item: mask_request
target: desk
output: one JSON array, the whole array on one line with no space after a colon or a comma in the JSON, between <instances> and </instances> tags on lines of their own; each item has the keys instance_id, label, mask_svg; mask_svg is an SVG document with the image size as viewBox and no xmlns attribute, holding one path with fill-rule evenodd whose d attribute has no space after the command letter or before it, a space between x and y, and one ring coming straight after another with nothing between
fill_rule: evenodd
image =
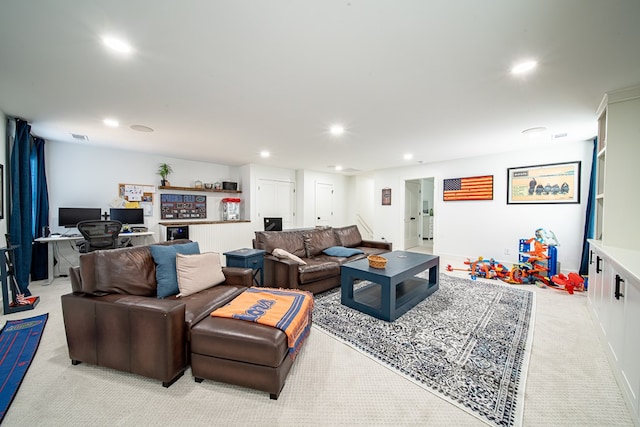
<instances>
[{"instance_id":1,"label":"desk","mask_svg":"<svg viewBox=\"0 0 640 427\"><path fill-rule=\"evenodd\" d=\"M42 243L46 243L49 245L48 252L48 277L44 284L48 285L54 281L55 277L60 277L54 275L54 252L57 252L59 243L64 242L73 242L83 240L85 239L80 235L69 236L59 235L60 236L41 237L34 240L35 242ZM118 236L122 238L135 237L145 237L154 235L154 232L147 231L147 232L122 233Z\"/></svg>"}]
</instances>

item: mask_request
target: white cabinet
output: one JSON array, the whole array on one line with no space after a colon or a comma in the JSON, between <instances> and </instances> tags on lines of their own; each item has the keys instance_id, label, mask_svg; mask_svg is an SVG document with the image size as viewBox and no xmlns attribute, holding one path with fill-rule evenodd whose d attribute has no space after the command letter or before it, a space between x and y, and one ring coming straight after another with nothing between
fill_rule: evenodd
<instances>
[{"instance_id":1,"label":"white cabinet","mask_svg":"<svg viewBox=\"0 0 640 427\"><path fill-rule=\"evenodd\" d=\"M423 239L433 239L433 221L434 217L432 216L424 216L423 219L423 231L422 235Z\"/></svg>"},{"instance_id":2,"label":"white cabinet","mask_svg":"<svg viewBox=\"0 0 640 427\"><path fill-rule=\"evenodd\" d=\"M624 285L625 323L626 331L621 343L621 350L622 356L620 364L620 369L623 382L627 384L624 388L628 389L631 394L631 398L635 405L636 423L640 417L640 362L637 357L640 353L640 339L638 339L640 323L640 282L624 277Z\"/></svg>"},{"instance_id":3,"label":"white cabinet","mask_svg":"<svg viewBox=\"0 0 640 427\"><path fill-rule=\"evenodd\" d=\"M630 249L634 249L640 239L640 218L637 214L640 209L640 199L629 193L640 180L640 169L637 164L640 154L640 127L638 123L640 116L640 86L610 92L605 95L598 109L598 149L596 165L596 203L595 240L601 240L604 245Z\"/></svg>"},{"instance_id":4,"label":"white cabinet","mask_svg":"<svg viewBox=\"0 0 640 427\"><path fill-rule=\"evenodd\" d=\"M600 324L602 304L602 268L604 260L603 259L600 252L598 251L591 244L589 267L589 275L588 298L591 309L592 316L596 322L597 327L600 328Z\"/></svg>"},{"instance_id":5,"label":"white cabinet","mask_svg":"<svg viewBox=\"0 0 640 427\"><path fill-rule=\"evenodd\" d=\"M591 314L604 346L608 358L627 404L636 424L640 425L640 288L640 252L621 248L604 246L598 241L590 240L590 255L588 301Z\"/></svg>"}]
</instances>

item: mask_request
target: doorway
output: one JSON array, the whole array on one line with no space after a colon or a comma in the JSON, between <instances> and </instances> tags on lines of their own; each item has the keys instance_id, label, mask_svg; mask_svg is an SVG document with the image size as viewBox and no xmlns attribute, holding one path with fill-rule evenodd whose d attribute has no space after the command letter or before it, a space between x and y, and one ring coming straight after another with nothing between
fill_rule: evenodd
<instances>
[{"instance_id":1,"label":"doorway","mask_svg":"<svg viewBox=\"0 0 640 427\"><path fill-rule=\"evenodd\" d=\"M315 214L316 218L315 223L316 226L333 226L333 194L334 192L332 184L317 182L315 184Z\"/></svg>"},{"instance_id":2,"label":"doorway","mask_svg":"<svg viewBox=\"0 0 640 427\"><path fill-rule=\"evenodd\" d=\"M404 234L405 248L408 249L419 245L421 238L421 234L420 230L422 213L421 210L421 184L419 180L412 180L410 181L405 181L405 198L404 221Z\"/></svg>"},{"instance_id":3,"label":"doorway","mask_svg":"<svg viewBox=\"0 0 640 427\"><path fill-rule=\"evenodd\" d=\"M434 221L435 217L434 208L435 203L434 196L434 177L429 178L415 179L405 181L405 247L413 251L430 254L433 254L435 236L434 229ZM418 218L417 224L418 232L414 231L414 227L409 220L412 216ZM415 208L416 199L418 204L416 217L416 206ZM418 233L418 238L413 237Z\"/></svg>"},{"instance_id":4,"label":"doorway","mask_svg":"<svg viewBox=\"0 0 640 427\"><path fill-rule=\"evenodd\" d=\"M258 179L257 194L257 215L261 225L264 217L282 217L283 229L293 228L295 225L295 183L287 181L281 181L266 179Z\"/></svg>"}]
</instances>

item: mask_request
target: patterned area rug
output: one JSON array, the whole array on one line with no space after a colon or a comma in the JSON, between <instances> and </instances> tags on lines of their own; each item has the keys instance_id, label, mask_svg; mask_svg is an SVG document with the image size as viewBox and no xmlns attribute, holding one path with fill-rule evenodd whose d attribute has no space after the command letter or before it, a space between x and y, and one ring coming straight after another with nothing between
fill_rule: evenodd
<instances>
[{"instance_id":1,"label":"patterned area rug","mask_svg":"<svg viewBox=\"0 0 640 427\"><path fill-rule=\"evenodd\" d=\"M521 288L452 277L442 274L440 278L440 289L391 324L341 305L339 288L316 296L313 318L314 325L327 332L349 345L491 425L507 426L521 425L526 373L531 347L535 293Z\"/></svg>"}]
</instances>

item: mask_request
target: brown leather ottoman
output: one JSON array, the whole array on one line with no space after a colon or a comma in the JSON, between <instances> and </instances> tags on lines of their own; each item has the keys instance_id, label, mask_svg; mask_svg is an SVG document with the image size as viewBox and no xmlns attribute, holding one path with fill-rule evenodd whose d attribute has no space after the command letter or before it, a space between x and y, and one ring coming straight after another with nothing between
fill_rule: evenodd
<instances>
[{"instance_id":1,"label":"brown leather ottoman","mask_svg":"<svg viewBox=\"0 0 640 427\"><path fill-rule=\"evenodd\" d=\"M238 385L270 393L270 399L277 399L293 362L288 353L287 338L284 332L276 328L243 320L215 317L206 317L191 329L191 369L196 382L200 382L207 379Z\"/></svg>"}]
</instances>

